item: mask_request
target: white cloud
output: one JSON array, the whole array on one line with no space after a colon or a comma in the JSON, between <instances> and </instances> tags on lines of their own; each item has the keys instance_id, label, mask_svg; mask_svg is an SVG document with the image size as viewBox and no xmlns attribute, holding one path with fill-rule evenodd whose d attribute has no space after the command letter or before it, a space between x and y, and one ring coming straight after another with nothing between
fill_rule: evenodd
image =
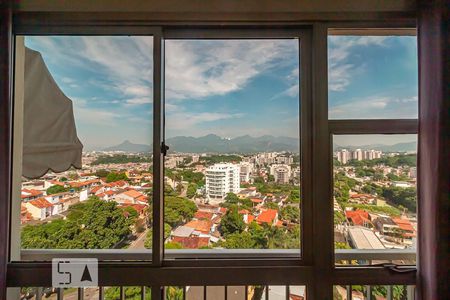
<instances>
[{"instance_id":1,"label":"white cloud","mask_svg":"<svg viewBox=\"0 0 450 300\"><path fill-rule=\"evenodd\" d=\"M80 99L73 99L73 103L74 115L76 124L97 125L104 126L113 126L116 124L116 120L121 118L121 115L111 111L107 111L103 109L95 109L91 107L87 107L88 100Z\"/></svg>"},{"instance_id":2,"label":"white cloud","mask_svg":"<svg viewBox=\"0 0 450 300\"><path fill-rule=\"evenodd\" d=\"M135 98L127 99L126 102L127 105L136 105L147 104L152 103L152 99L149 97L138 97L140 98Z\"/></svg>"},{"instance_id":3,"label":"white cloud","mask_svg":"<svg viewBox=\"0 0 450 300\"><path fill-rule=\"evenodd\" d=\"M370 47L375 46L384 47L386 46L386 42L389 37L385 36L332 36L328 38L329 43L328 64L328 73L329 89L332 91L344 91L351 82L352 77L363 70L364 65L357 65L349 59L355 47Z\"/></svg>"},{"instance_id":4,"label":"white cloud","mask_svg":"<svg viewBox=\"0 0 450 300\"><path fill-rule=\"evenodd\" d=\"M385 97L371 97L359 99L354 99L344 104L335 105L330 107L329 116L334 119L363 118L373 119L376 118L417 118L417 96L402 98L389 97L383 96Z\"/></svg>"},{"instance_id":5,"label":"white cloud","mask_svg":"<svg viewBox=\"0 0 450 300\"><path fill-rule=\"evenodd\" d=\"M27 43L41 51L45 60L55 65L59 65L70 72L70 67L79 71L85 70L96 74L95 79L82 77L74 78L64 77L60 80L74 88L85 88L87 84L96 86L106 91L113 91L117 94L117 98L133 98L152 97L152 72L153 67L152 54L152 37L135 36L131 37L119 36L112 37L102 36L60 37L40 37L27 37ZM123 102L127 104L128 100Z\"/></svg>"},{"instance_id":6,"label":"white cloud","mask_svg":"<svg viewBox=\"0 0 450 300\"><path fill-rule=\"evenodd\" d=\"M200 99L214 95L222 95L239 90L246 86L250 80L262 72L269 70L274 66L292 58L296 52L295 42L284 40L263 40L193 41L176 40L166 42L166 59L165 78L166 96L169 101L187 99Z\"/></svg>"},{"instance_id":7,"label":"white cloud","mask_svg":"<svg viewBox=\"0 0 450 300\"><path fill-rule=\"evenodd\" d=\"M245 114L239 113L227 113L209 112L193 113L187 112L180 111L176 112L167 114L166 121L166 126L167 130L182 130L187 132L191 132L195 131L195 127L200 124L216 121L230 119L241 118Z\"/></svg>"}]
</instances>

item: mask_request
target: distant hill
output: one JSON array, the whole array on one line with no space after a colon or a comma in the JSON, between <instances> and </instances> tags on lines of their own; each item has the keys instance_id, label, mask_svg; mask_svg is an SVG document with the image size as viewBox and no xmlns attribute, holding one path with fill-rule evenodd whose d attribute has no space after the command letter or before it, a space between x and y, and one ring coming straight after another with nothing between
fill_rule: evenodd
<instances>
[{"instance_id":1,"label":"distant hill","mask_svg":"<svg viewBox=\"0 0 450 300\"><path fill-rule=\"evenodd\" d=\"M334 144L333 146L334 150L346 149L351 150L359 149L368 150L378 150L384 152L410 152L417 151L417 142L407 142L405 143L399 143L391 145L375 144L364 145L356 146L342 146Z\"/></svg>"},{"instance_id":2,"label":"distant hill","mask_svg":"<svg viewBox=\"0 0 450 300\"><path fill-rule=\"evenodd\" d=\"M211 134L201 137L192 137L180 136L167 139L166 142L172 152L203 153L207 152L216 153L250 153L259 152L282 151L286 151L299 152L299 140L294 138L284 137L276 137L268 135L257 137L252 137L248 135L238 137L230 139L223 138L213 134Z\"/></svg>"},{"instance_id":3,"label":"distant hill","mask_svg":"<svg viewBox=\"0 0 450 300\"><path fill-rule=\"evenodd\" d=\"M249 135L240 136L232 139L224 138L214 134L210 134L202 137L194 137L180 136L166 139L166 143L170 148L169 152L200 153L244 153L288 151L291 152L299 152L299 139L287 137L277 137L268 135L257 137L253 137ZM406 143L399 143L391 145L378 144L374 144L354 146L343 146L334 144L332 149L337 150L343 149L354 150L359 148L365 150L379 150L385 152L409 152L417 150L417 142L408 142ZM152 151L151 145L140 144L136 144L126 140L120 144L103 149L103 151L145 152Z\"/></svg>"},{"instance_id":4,"label":"distant hill","mask_svg":"<svg viewBox=\"0 0 450 300\"><path fill-rule=\"evenodd\" d=\"M125 141L118 145L113 146L103 149L103 151L115 151L134 152L149 152L151 151L151 147L150 145L140 144L135 144L129 141L130 140L125 140Z\"/></svg>"}]
</instances>

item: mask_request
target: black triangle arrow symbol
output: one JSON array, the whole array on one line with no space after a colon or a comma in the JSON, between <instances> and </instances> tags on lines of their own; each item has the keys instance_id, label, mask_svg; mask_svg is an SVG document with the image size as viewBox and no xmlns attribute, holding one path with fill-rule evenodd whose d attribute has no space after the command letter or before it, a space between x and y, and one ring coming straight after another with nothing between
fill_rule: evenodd
<instances>
[{"instance_id":1,"label":"black triangle arrow symbol","mask_svg":"<svg viewBox=\"0 0 450 300\"><path fill-rule=\"evenodd\" d=\"M88 268L86 264L81 278L81 281L88 281L92 282L92 279Z\"/></svg>"}]
</instances>

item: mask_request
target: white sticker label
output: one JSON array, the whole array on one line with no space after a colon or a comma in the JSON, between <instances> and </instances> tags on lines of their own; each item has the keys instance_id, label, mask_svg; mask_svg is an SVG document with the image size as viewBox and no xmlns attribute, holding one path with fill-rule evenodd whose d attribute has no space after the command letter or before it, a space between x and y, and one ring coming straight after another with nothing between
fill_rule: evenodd
<instances>
[{"instance_id":1,"label":"white sticker label","mask_svg":"<svg viewBox=\"0 0 450 300\"><path fill-rule=\"evenodd\" d=\"M94 287L98 286L98 259L84 259L62 258L54 258L52 261L52 286L56 288L75 287Z\"/></svg>"}]
</instances>

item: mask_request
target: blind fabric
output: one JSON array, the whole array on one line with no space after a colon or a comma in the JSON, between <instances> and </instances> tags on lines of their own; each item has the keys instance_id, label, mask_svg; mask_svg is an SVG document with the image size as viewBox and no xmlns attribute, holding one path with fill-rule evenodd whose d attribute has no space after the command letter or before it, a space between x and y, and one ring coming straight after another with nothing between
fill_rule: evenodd
<instances>
[{"instance_id":1,"label":"blind fabric","mask_svg":"<svg viewBox=\"0 0 450 300\"><path fill-rule=\"evenodd\" d=\"M23 176L30 178L36 178L40 177L49 171L60 172L68 170L71 166L81 169L82 144L78 138L74 118L72 102L60 89L50 73L40 53L26 47L25 52L25 74L23 140Z\"/></svg>"}]
</instances>

